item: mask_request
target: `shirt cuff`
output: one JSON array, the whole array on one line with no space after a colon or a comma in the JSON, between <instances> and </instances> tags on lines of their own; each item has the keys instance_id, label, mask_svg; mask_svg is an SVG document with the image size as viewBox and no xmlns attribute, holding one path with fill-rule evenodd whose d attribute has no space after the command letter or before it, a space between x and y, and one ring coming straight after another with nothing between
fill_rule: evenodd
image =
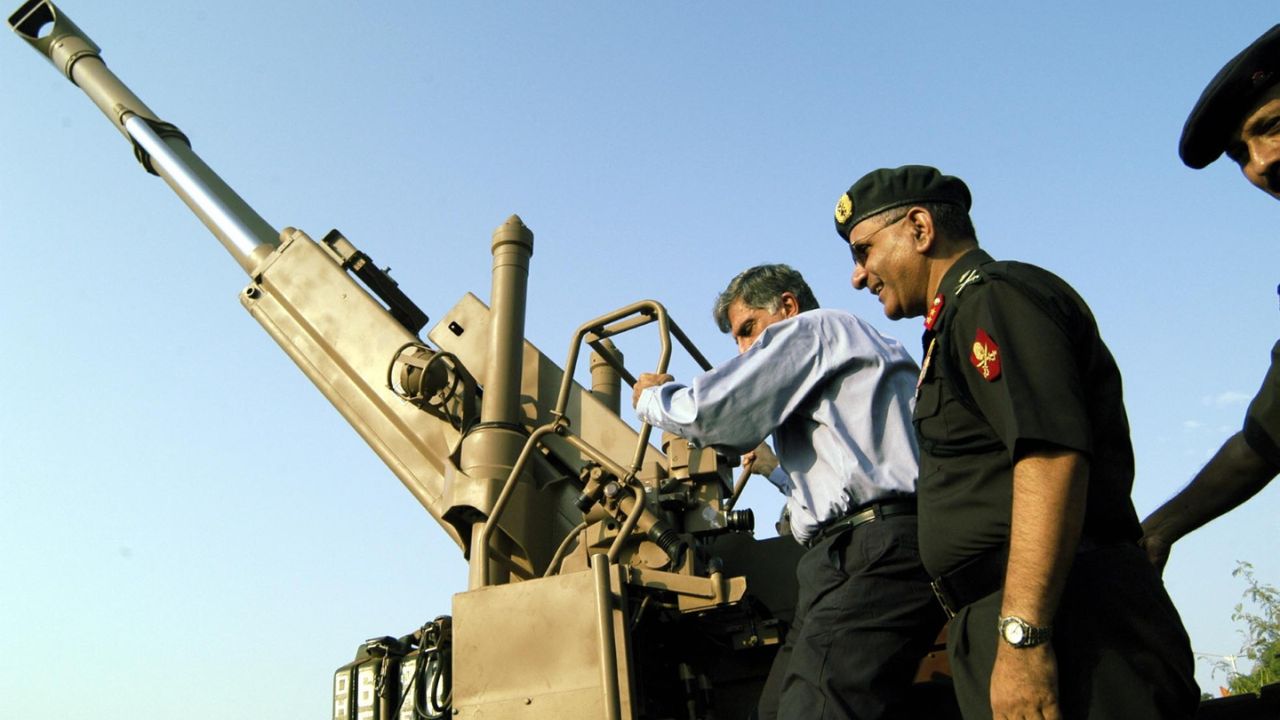
<instances>
[{"instance_id":1,"label":"shirt cuff","mask_svg":"<svg viewBox=\"0 0 1280 720\"><path fill-rule=\"evenodd\" d=\"M636 415L638 419L656 427L662 416L658 390L659 386L650 386L642 391L635 406Z\"/></svg>"},{"instance_id":2,"label":"shirt cuff","mask_svg":"<svg viewBox=\"0 0 1280 720\"><path fill-rule=\"evenodd\" d=\"M790 494L792 487L790 477L779 464L770 474L767 478L770 483L777 487L780 491L786 495Z\"/></svg>"}]
</instances>

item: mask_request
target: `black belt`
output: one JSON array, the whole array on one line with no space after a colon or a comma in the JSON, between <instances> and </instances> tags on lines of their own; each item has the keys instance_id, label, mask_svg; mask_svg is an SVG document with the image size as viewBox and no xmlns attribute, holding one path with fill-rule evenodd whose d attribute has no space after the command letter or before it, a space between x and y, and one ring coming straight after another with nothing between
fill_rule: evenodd
<instances>
[{"instance_id":1,"label":"black belt","mask_svg":"<svg viewBox=\"0 0 1280 720\"><path fill-rule=\"evenodd\" d=\"M823 526L808 540L807 546L812 547L824 540L845 530L851 530L867 523L888 517L902 515L914 515L917 511L916 501L913 499L874 501L861 506L853 512Z\"/></svg>"},{"instance_id":2,"label":"black belt","mask_svg":"<svg viewBox=\"0 0 1280 720\"><path fill-rule=\"evenodd\" d=\"M968 560L958 567L933 579L931 585L935 595L948 617L954 617L964 607L1002 588L1006 570L1008 550L1003 547L987 551ZM1100 543L1088 537L1080 537L1075 554L1080 555L1119 543Z\"/></svg>"},{"instance_id":3,"label":"black belt","mask_svg":"<svg viewBox=\"0 0 1280 720\"><path fill-rule=\"evenodd\" d=\"M1007 548L1000 548L985 552L967 561L958 567L933 579L931 585L937 599L949 618L954 616L964 607L1002 588L1007 561Z\"/></svg>"}]
</instances>

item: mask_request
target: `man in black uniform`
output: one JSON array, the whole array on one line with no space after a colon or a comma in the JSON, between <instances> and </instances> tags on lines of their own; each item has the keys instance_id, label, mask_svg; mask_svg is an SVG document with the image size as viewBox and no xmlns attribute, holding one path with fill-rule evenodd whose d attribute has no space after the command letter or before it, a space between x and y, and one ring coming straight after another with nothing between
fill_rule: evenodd
<instances>
[{"instance_id":1,"label":"man in black uniform","mask_svg":"<svg viewBox=\"0 0 1280 720\"><path fill-rule=\"evenodd\" d=\"M945 608L954 615L947 644L958 697L965 717L1191 718L1198 700L1189 640L1158 576L1136 544L1141 532L1129 495L1133 477L1133 459L1118 370L1085 303L1065 282L1043 269L1015 262L997 262L979 248L968 213L972 198L964 182L922 165L873 171L854 184L838 203L835 218L838 235L851 245L855 262L853 286L876 294L889 318L925 316L924 355L914 420L920 445L919 519L921 555Z\"/></svg>"},{"instance_id":2,"label":"man in black uniform","mask_svg":"<svg viewBox=\"0 0 1280 720\"><path fill-rule=\"evenodd\" d=\"M1179 149L1183 161L1195 170L1207 166L1225 152L1240 167L1247 180L1270 195L1280 200L1280 25L1276 25L1229 62L1208 85L1185 123ZM1171 545L1187 533L1224 514L1260 491L1280 472L1280 340L1272 349L1272 361L1259 392L1249 407L1242 430L1231 437L1184 490L1143 521L1143 545L1153 563L1162 569L1168 558Z\"/></svg>"}]
</instances>

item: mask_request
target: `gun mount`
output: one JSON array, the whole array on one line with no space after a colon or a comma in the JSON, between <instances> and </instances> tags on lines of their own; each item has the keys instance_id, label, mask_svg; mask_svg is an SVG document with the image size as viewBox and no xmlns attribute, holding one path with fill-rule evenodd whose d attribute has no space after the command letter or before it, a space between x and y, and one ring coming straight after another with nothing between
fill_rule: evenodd
<instances>
[{"instance_id":1,"label":"gun mount","mask_svg":"<svg viewBox=\"0 0 1280 720\"><path fill-rule=\"evenodd\" d=\"M514 214L493 232L490 306L467 293L422 337L428 318L368 256L335 229L318 242L294 227L277 231L200 159L184 132L158 116L107 68L98 46L50 1L29 0L8 18L11 28L81 89L126 139L145 170L163 179L215 236L249 278L240 302L438 523L469 560L469 588L455 596L452 613L403 636L372 639L334 676L334 718L491 717L639 718L744 716L754 703L794 600L793 565L801 549L788 539L755 540L749 511L730 510L730 461L669 436L655 446L648 425L635 429L619 416L622 382L635 383L610 337L653 325L661 348L657 372L665 372L674 340L705 369L708 363L657 301L638 302L588 321L575 332L562 368L524 339L526 286L533 249L533 232ZM584 345L591 347L590 390L572 380Z\"/></svg>"}]
</instances>

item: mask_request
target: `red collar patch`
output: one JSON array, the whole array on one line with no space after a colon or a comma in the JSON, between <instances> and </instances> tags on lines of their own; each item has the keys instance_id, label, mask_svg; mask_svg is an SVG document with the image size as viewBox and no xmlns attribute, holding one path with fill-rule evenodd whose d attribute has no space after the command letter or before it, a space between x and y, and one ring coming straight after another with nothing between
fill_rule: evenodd
<instances>
[{"instance_id":1,"label":"red collar patch","mask_svg":"<svg viewBox=\"0 0 1280 720\"><path fill-rule=\"evenodd\" d=\"M970 358L970 362L980 373L985 381L995 381L1001 374L1001 364L998 346L982 328L978 328L972 347Z\"/></svg>"},{"instance_id":2,"label":"red collar patch","mask_svg":"<svg viewBox=\"0 0 1280 720\"><path fill-rule=\"evenodd\" d=\"M932 330L938 319L942 310L944 303L944 294L940 292L935 297L926 316L924 323L925 331Z\"/></svg>"}]
</instances>

